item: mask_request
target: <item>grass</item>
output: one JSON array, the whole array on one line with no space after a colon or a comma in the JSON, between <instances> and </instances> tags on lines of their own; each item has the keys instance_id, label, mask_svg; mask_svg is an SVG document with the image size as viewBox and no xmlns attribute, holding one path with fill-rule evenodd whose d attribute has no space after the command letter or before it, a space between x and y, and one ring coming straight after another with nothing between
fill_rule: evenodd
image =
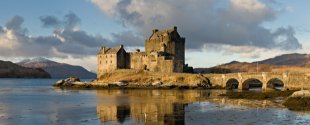
<instances>
[{"instance_id":1,"label":"grass","mask_svg":"<svg viewBox=\"0 0 310 125\"><path fill-rule=\"evenodd\" d=\"M125 70L115 70L117 71L111 73L107 73L100 77L99 82L106 83L111 83L119 81L126 81L133 84L146 85L148 85L157 81L159 81L165 84L171 84L176 85L185 84L188 86L196 86L200 83L205 83L209 81L203 77L198 75L199 74L176 73L163 73L144 71L127 70L129 69Z\"/></svg>"}]
</instances>

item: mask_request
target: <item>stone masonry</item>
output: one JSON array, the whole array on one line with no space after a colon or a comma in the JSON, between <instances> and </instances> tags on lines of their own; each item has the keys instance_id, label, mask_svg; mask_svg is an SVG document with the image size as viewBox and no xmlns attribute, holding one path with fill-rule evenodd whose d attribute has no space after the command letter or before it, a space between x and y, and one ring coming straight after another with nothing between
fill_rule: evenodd
<instances>
[{"instance_id":1,"label":"stone masonry","mask_svg":"<svg viewBox=\"0 0 310 125\"><path fill-rule=\"evenodd\" d=\"M97 56L98 70L98 78L105 73L113 72L114 70L121 69L125 69L146 70L156 72L164 72L168 73L177 72L179 73L184 71L188 67L185 64L185 38L181 37L177 31L177 27L172 27L174 28L160 31L158 29L154 29L150 37L145 40L145 52L141 52L138 48L135 52L126 52L122 44L118 47L113 48L101 47Z\"/></svg>"},{"instance_id":2,"label":"stone masonry","mask_svg":"<svg viewBox=\"0 0 310 125\"><path fill-rule=\"evenodd\" d=\"M268 89L274 89L276 85L277 84L282 83L284 89L287 90L295 90L306 89L310 89L310 83L308 82L310 78L310 74L300 73L293 73L283 72L285 73L278 72L280 73L274 72L257 72L255 73L239 73L219 74L205 74L204 76L209 79L209 82L213 85L217 85L223 88L229 89L233 89L235 87L231 86L234 84L238 86L236 87L241 90L247 90L250 88L250 84L257 84L257 83L261 84L263 92L264 91Z\"/></svg>"}]
</instances>

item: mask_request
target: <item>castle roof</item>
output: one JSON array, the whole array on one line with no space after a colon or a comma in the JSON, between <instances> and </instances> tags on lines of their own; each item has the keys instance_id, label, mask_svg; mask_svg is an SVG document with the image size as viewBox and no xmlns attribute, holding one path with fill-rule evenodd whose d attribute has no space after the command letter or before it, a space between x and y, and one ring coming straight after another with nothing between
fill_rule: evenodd
<instances>
[{"instance_id":1,"label":"castle roof","mask_svg":"<svg viewBox=\"0 0 310 125\"><path fill-rule=\"evenodd\" d=\"M156 38L160 36L162 36L170 34L174 32L175 31L177 31L177 27L173 27L173 28L162 30L159 31L158 29L154 29L153 32L153 33L150 37L149 39Z\"/></svg>"},{"instance_id":2,"label":"castle roof","mask_svg":"<svg viewBox=\"0 0 310 125\"><path fill-rule=\"evenodd\" d=\"M112 48L108 48L105 52L107 54L114 54L118 53L121 48L122 47L116 47Z\"/></svg>"},{"instance_id":3,"label":"castle roof","mask_svg":"<svg viewBox=\"0 0 310 125\"><path fill-rule=\"evenodd\" d=\"M99 51L98 54L117 54L120 50L122 47L123 46L119 47L107 48L102 47Z\"/></svg>"}]
</instances>

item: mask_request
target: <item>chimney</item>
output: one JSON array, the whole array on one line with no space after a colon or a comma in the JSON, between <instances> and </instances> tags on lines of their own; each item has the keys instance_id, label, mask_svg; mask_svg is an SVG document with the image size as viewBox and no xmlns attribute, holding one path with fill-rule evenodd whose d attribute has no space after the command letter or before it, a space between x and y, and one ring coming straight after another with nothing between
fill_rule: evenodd
<instances>
[{"instance_id":1,"label":"chimney","mask_svg":"<svg viewBox=\"0 0 310 125\"><path fill-rule=\"evenodd\" d=\"M158 32L158 29L154 29L152 30L153 32L154 33Z\"/></svg>"},{"instance_id":2,"label":"chimney","mask_svg":"<svg viewBox=\"0 0 310 125\"><path fill-rule=\"evenodd\" d=\"M177 26L174 26L174 31L177 31Z\"/></svg>"},{"instance_id":3,"label":"chimney","mask_svg":"<svg viewBox=\"0 0 310 125\"><path fill-rule=\"evenodd\" d=\"M106 48L107 47L103 46L101 47L102 53L103 54L105 54Z\"/></svg>"},{"instance_id":4,"label":"chimney","mask_svg":"<svg viewBox=\"0 0 310 125\"><path fill-rule=\"evenodd\" d=\"M123 44L122 45L121 43L120 48L123 48Z\"/></svg>"}]
</instances>

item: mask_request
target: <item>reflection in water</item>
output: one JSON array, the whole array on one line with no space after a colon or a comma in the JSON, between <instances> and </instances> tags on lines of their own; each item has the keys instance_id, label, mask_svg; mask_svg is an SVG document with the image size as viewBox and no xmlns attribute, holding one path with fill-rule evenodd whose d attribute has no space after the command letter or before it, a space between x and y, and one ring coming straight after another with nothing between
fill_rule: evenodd
<instances>
[{"instance_id":1,"label":"reflection in water","mask_svg":"<svg viewBox=\"0 0 310 125\"><path fill-rule=\"evenodd\" d=\"M187 91L176 90L85 90L55 89L50 85L59 79L0 79L0 124L9 125L53 125L57 124L64 125L87 125L110 124L123 124L127 125L142 124L192 124L196 125L207 124L219 124L223 125L232 124L251 124L255 125L268 124L310 124L310 113L306 112L296 113L276 105L282 104L278 99L274 100L243 100L235 99L233 100L217 96L226 92L225 90L185 90Z\"/></svg>"},{"instance_id":2,"label":"reflection in water","mask_svg":"<svg viewBox=\"0 0 310 125\"><path fill-rule=\"evenodd\" d=\"M131 118L136 124L155 124L153 125L175 124L180 125L185 124L185 108L189 102L190 103L205 100L211 94L207 91L182 91L160 90L148 90L150 91L140 90L129 91L125 90L111 90L107 91L97 91L97 97L98 101L97 108L97 112L98 116L103 123L107 122L108 123L123 123L125 119Z\"/></svg>"},{"instance_id":3,"label":"reflection in water","mask_svg":"<svg viewBox=\"0 0 310 125\"><path fill-rule=\"evenodd\" d=\"M97 102L97 115L102 124L135 124L158 125L163 125L167 124L171 125L194 124L266 124L272 122L272 124L281 124L288 123L286 124L305 123L310 122L309 115L301 116L301 118L297 119L299 116L288 110L284 109L280 109L282 103L278 103L272 100L257 100L235 99L230 99L219 97L218 95L227 91L205 90L188 90L184 91L180 90L101 90L96 92Z\"/></svg>"}]
</instances>

